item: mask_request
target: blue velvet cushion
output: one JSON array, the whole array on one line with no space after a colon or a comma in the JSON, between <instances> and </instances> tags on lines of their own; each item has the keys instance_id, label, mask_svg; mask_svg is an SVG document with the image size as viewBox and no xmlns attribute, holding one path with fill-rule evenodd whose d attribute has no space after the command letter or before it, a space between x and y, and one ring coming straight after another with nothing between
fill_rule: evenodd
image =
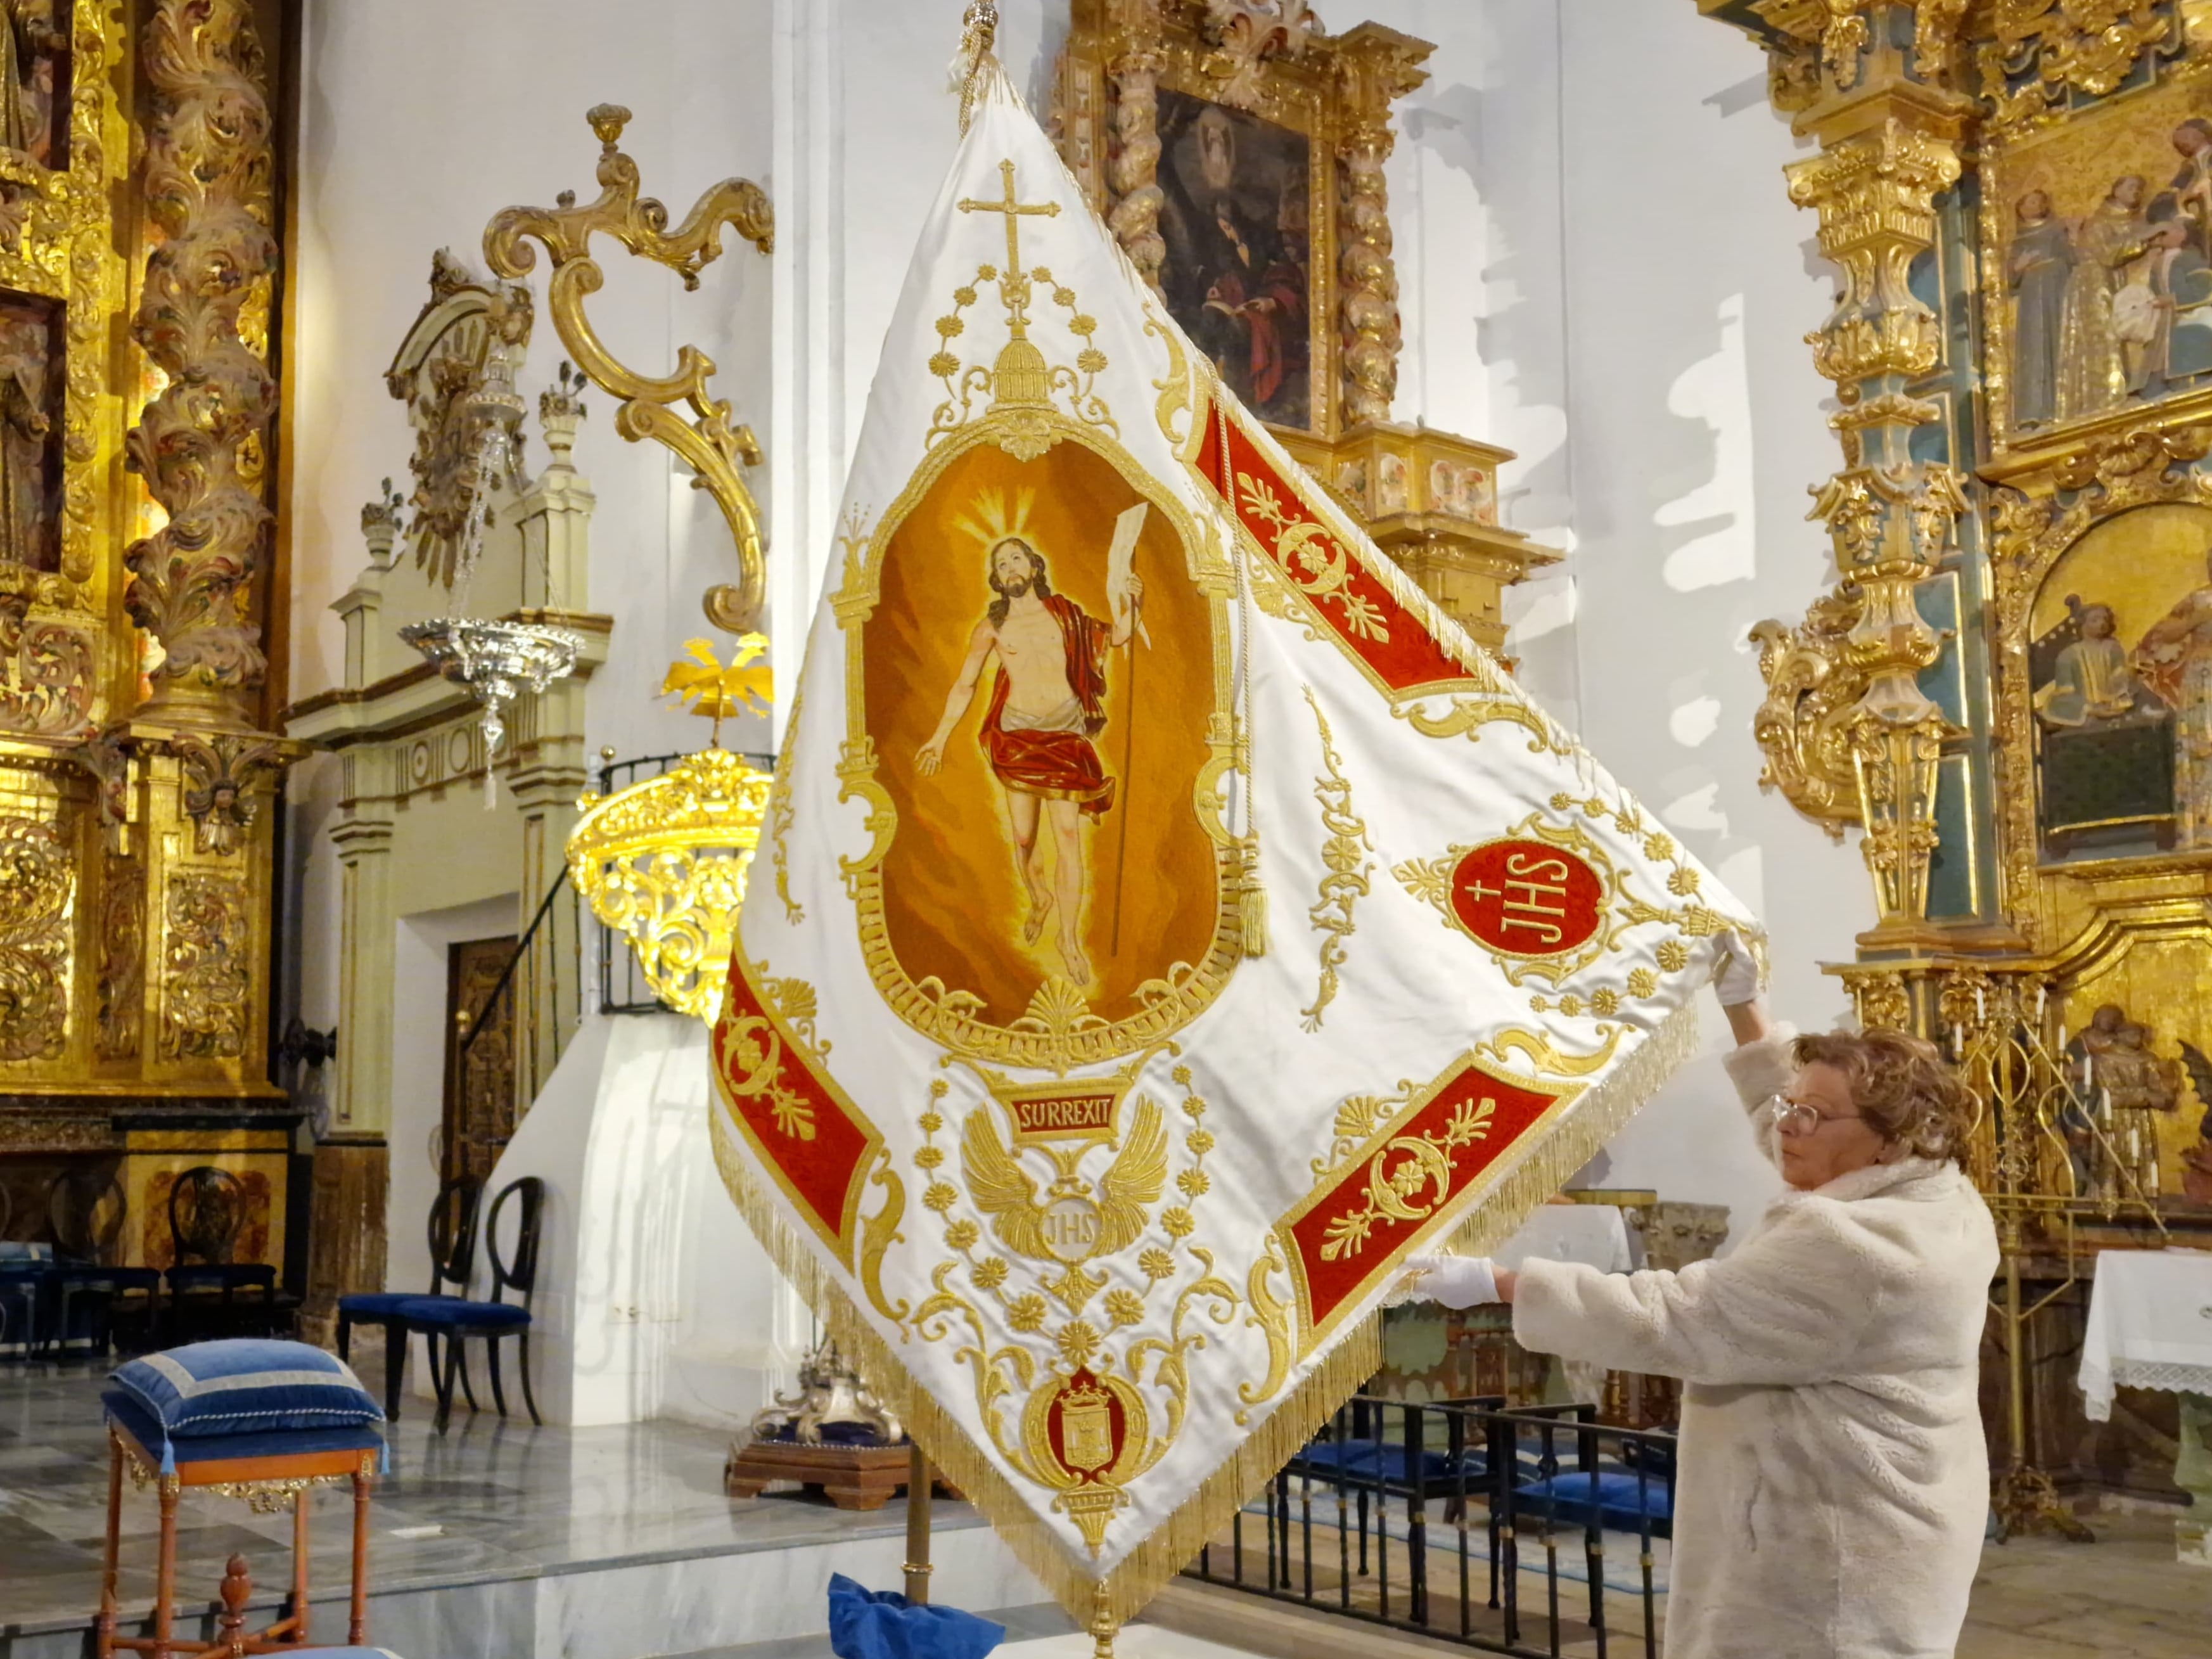
<instances>
[{"instance_id":1,"label":"blue velvet cushion","mask_svg":"<svg viewBox=\"0 0 2212 1659\"><path fill-rule=\"evenodd\" d=\"M343 1295L338 1298L337 1306L340 1312L356 1316L388 1317L395 1314L404 1303L425 1299L417 1292L358 1292Z\"/></svg>"},{"instance_id":2,"label":"blue velvet cushion","mask_svg":"<svg viewBox=\"0 0 2212 1659\"><path fill-rule=\"evenodd\" d=\"M981 1659L997 1647L1005 1637L1005 1627L957 1609L933 1605L915 1606L897 1592L871 1592L845 1576L833 1573L828 1592L830 1644L836 1659Z\"/></svg>"},{"instance_id":3,"label":"blue velvet cushion","mask_svg":"<svg viewBox=\"0 0 2212 1659\"><path fill-rule=\"evenodd\" d=\"M383 1411L348 1366L330 1353L301 1342L239 1338L199 1343L134 1359L111 1373L111 1381L138 1402L167 1437L179 1437L351 1425L382 1421Z\"/></svg>"},{"instance_id":4,"label":"blue velvet cushion","mask_svg":"<svg viewBox=\"0 0 2212 1659\"><path fill-rule=\"evenodd\" d=\"M372 1424L355 1424L292 1430L258 1430L248 1432L173 1438L133 1396L116 1388L103 1391L101 1398L106 1417L149 1451L158 1454L163 1474L176 1474L179 1464L281 1456L333 1450L386 1450L381 1431Z\"/></svg>"},{"instance_id":5,"label":"blue velvet cushion","mask_svg":"<svg viewBox=\"0 0 2212 1659\"><path fill-rule=\"evenodd\" d=\"M468 1301L454 1297L409 1297L394 1310L397 1316L412 1326L427 1328L518 1327L531 1323L530 1312L521 1306L502 1303Z\"/></svg>"}]
</instances>

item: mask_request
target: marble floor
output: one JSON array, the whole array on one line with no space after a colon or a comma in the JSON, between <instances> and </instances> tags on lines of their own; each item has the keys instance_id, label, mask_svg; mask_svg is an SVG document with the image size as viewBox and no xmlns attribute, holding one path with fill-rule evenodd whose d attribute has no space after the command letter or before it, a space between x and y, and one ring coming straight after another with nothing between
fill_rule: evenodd
<instances>
[{"instance_id":1,"label":"marble floor","mask_svg":"<svg viewBox=\"0 0 2212 1659\"><path fill-rule=\"evenodd\" d=\"M699 1659L827 1659L817 1621L830 1571L890 1585L904 1553L900 1510L857 1516L796 1498L732 1504L721 1491L722 1434L674 1423L570 1431L463 1413L441 1440L418 1405L394 1429L392 1473L380 1485L373 1514L370 1639L416 1659L635 1659L675 1653ZM2094 1546L2033 1536L1986 1547L1957 1659L2204 1659L2212 1655L2212 1573L2174 1562L2171 1512L2111 1508L2089 1517L2099 1536ZM79 1659L98 1595L106 1469L97 1369L9 1366L0 1371L0 1659ZM963 1504L938 1503L939 1599L1000 1617L1018 1659L1084 1659L1089 1647ZM188 1496L179 1534L179 1580L188 1606L204 1603L234 1551L248 1555L271 1608L288 1574L289 1516L256 1516L235 1500ZM347 1503L331 1492L317 1499L313 1561L317 1635L342 1641L349 1537ZM151 1494L125 1492L123 1605L142 1613L150 1601L155 1516ZM1219 1659L1232 1650L1152 1626L1133 1626L1121 1645L1129 1659Z\"/></svg>"},{"instance_id":2,"label":"marble floor","mask_svg":"<svg viewBox=\"0 0 2212 1659\"><path fill-rule=\"evenodd\" d=\"M799 1586L836 1569L892 1583L903 1553L903 1509L856 1515L792 1498L732 1503L720 1485L726 1435L673 1422L569 1431L459 1411L447 1437L433 1434L428 1408L412 1401L390 1436L392 1471L379 1484L372 1511L370 1638L416 1659L617 1659L805 1632L777 1626L785 1589L816 1619L818 1598L797 1595ZM108 1456L98 1402L101 1369L9 1365L0 1370L0 1659L76 1659L99 1597ZM239 1500L187 1493L179 1509L179 1585L188 1607L210 1600L231 1553L246 1553L255 1572L258 1607L273 1607L289 1581L289 1515L254 1515ZM318 1637L343 1642L350 1546L349 1500L328 1490L317 1495L312 1517L312 1600ZM1041 1601L1042 1592L985 1532L943 1553L968 1606L997 1607ZM125 1488L120 1603L128 1613L150 1607L157 1516L153 1494ZM941 1539L982 1528L967 1505L939 1501L933 1522Z\"/></svg>"}]
</instances>

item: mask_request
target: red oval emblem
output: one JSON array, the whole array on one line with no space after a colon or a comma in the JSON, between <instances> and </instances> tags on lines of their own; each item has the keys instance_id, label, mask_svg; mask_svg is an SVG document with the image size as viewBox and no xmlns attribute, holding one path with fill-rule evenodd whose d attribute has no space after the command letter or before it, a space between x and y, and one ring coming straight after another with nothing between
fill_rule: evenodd
<instances>
[{"instance_id":1,"label":"red oval emblem","mask_svg":"<svg viewBox=\"0 0 2212 1659\"><path fill-rule=\"evenodd\" d=\"M1486 843L1468 852L1454 868L1449 902L1451 914L1463 929L1486 947L1516 957L1547 957L1574 951L1589 941L1602 924L1604 885L1598 873L1583 859L1560 848L1531 840L1507 839Z\"/></svg>"}]
</instances>

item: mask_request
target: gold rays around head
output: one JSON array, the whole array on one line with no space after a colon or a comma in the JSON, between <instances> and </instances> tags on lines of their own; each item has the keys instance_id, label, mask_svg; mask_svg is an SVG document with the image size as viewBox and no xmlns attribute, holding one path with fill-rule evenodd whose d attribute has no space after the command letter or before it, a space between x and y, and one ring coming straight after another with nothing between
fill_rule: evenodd
<instances>
[{"instance_id":1,"label":"gold rays around head","mask_svg":"<svg viewBox=\"0 0 2212 1659\"><path fill-rule=\"evenodd\" d=\"M954 528L974 538L978 550L986 553L1007 537L1018 538L1034 546L1029 526L1036 491L1030 487L1002 490L976 497L972 509L954 520Z\"/></svg>"}]
</instances>

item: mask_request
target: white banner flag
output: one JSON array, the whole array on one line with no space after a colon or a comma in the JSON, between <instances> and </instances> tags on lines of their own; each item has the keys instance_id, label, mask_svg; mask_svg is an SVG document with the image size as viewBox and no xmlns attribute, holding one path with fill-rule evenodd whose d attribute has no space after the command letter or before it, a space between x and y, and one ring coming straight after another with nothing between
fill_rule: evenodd
<instances>
[{"instance_id":1,"label":"white banner flag","mask_svg":"<svg viewBox=\"0 0 2212 1659\"><path fill-rule=\"evenodd\" d=\"M1599 1147L1694 1044L1693 998L1710 981L1715 933L1753 924L1708 873L1409 581L1233 399L1121 256L1032 118L994 66L914 259L875 380L848 494L842 557L816 616L716 1040L718 1156L744 1214L878 1391L1078 1619L1117 1621L1136 1610L1377 1366L1375 1310L1410 1252L1499 1241Z\"/></svg>"}]
</instances>

